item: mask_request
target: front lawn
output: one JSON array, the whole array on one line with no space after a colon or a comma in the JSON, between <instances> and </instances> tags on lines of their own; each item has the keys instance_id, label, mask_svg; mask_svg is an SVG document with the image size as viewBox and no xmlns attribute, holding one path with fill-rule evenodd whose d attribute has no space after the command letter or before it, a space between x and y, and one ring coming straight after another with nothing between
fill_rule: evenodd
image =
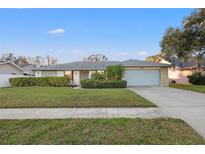
<instances>
[{"instance_id":1,"label":"front lawn","mask_svg":"<svg viewBox=\"0 0 205 154\"><path fill-rule=\"evenodd\" d=\"M175 88L186 90L197 92L205 93L205 86L198 85L184 84L170 84L170 87Z\"/></svg>"},{"instance_id":2,"label":"front lawn","mask_svg":"<svg viewBox=\"0 0 205 154\"><path fill-rule=\"evenodd\" d=\"M0 88L0 107L3 108L34 107L154 107L155 105L150 102L142 97L137 95L133 92L126 89L76 89L61 87L18 87L14 88Z\"/></svg>"},{"instance_id":3,"label":"front lawn","mask_svg":"<svg viewBox=\"0 0 205 154\"><path fill-rule=\"evenodd\" d=\"M181 120L173 119L126 119L120 118L118 119L80 119L46 120L0 120L0 144L205 144L205 140L200 136L191 128L185 123Z\"/></svg>"}]
</instances>

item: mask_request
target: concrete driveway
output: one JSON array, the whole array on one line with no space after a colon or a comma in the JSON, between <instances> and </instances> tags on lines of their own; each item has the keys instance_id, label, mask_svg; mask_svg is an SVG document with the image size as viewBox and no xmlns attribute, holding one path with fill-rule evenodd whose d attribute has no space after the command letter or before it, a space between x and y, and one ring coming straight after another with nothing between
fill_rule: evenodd
<instances>
[{"instance_id":1,"label":"concrete driveway","mask_svg":"<svg viewBox=\"0 0 205 154\"><path fill-rule=\"evenodd\" d=\"M205 94L199 93L183 90L181 90L173 88L156 86L157 87L144 87L128 88L131 90L151 101L157 105L163 110L173 117L182 119L186 122L200 134L205 138Z\"/></svg>"}]
</instances>

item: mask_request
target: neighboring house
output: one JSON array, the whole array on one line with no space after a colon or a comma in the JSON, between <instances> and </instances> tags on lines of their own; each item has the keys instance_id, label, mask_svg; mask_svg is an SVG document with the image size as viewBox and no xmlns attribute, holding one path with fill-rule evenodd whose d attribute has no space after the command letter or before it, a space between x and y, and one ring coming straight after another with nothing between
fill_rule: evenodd
<instances>
[{"instance_id":1,"label":"neighboring house","mask_svg":"<svg viewBox=\"0 0 205 154\"><path fill-rule=\"evenodd\" d=\"M10 86L9 82L9 78L16 76L19 76L23 74L23 72L22 68L21 68L17 65L11 62L5 61L0 61L0 87L3 87Z\"/></svg>"},{"instance_id":2,"label":"neighboring house","mask_svg":"<svg viewBox=\"0 0 205 154\"><path fill-rule=\"evenodd\" d=\"M156 63L171 64L173 63L176 66L168 68L168 74L170 82L175 81L176 83L187 84L189 83L188 80L187 76L192 74L192 73L197 71L198 69L198 67L196 61L194 60L189 61L185 62L180 61L178 58L174 57L171 59L172 63L167 61L164 59L160 57L156 60ZM201 67L203 72L205 72L205 58L203 58L202 66Z\"/></svg>"},{"instance_id":3,"label":"neighboring house","mask_svg":"<svg viewBox=\"0 0 205 154\"><path fill-rule=\"evenodd\" d=\"M0 74L15 75L22 75L23 73L23 69L17 65L11 62L7 61L0 61Z\"/></svg>"},{"instance_id":4,"label":"neighboring house","mask_svg":"<svg viewBox=\"0 0 205 154\"><path fill-rule=\"evenodd\" d=\"M92 73L97 72L103 72L107 67L108 66L122 64L125 68L125 70L123 79L127 81L128 86L141 86L154 85L158 85L167 86L169 82L168 75L168 70L169 64L165 64L155 63L137 60L127 60L125 61L103 61L97 62L81 61L73 62L65 64L60 64L51 66L35 68L32 70L35 72L35 76L67 76L74 81L75 84L78 85L80 84L80 80L91 78Z\"/></svg>"}]
</instances>

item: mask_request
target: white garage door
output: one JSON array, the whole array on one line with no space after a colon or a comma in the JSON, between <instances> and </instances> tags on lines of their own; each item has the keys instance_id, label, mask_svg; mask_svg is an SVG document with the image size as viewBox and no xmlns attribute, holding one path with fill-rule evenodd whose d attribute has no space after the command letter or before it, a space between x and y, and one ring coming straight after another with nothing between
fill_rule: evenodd
<instances>
[{"instance_id":1,"label":"white garage door","mask_svg":"<svg viewBox=\"0 0 205 154\"><path fill-rule=\"evenodd\" d=\"M0 87L6 87L10 86L9 82L9 78L10 78L13 76L9 74L8 75L6 74L0 74Z\"/></svg>"},{"instance_id":2,"label":"white garage door","mask_svg":"<svg viewBox=\"0 0 205 154\"><path fill-rule=\"evenodd\" d=\"M0 74L0 87L9 87L10 86L9 79L9 78L20 77L30 77L28 76L19 75L5 74Z\"/></svg>"},{"instance_id":3,"label":"white garage door","mask_svg":"<svg viewBox=\"0 0 205 154\"><path fill-rule=\"evenodd\" d=\"M160 74L159 70L125 70L124 76L124 80L128 81L127 82L127 85L130 86L141 86L156 85L160 85Z\"/></svg>"}]
</instances>

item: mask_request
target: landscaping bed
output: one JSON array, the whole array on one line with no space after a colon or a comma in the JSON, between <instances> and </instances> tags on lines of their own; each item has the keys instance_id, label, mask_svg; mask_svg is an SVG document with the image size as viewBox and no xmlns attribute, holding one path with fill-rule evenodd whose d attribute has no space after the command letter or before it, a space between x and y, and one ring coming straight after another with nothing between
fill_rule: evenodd
<instances>
[{"instance_id":1,"label":"landscaping bed","mask_svg":"<svg viewBox=\"0 0 205 154\"><path fill-rule=\"evenodd\" d=\"M169 86L173 88L176 88L186 90L192 91L196 92L205 93L205 85L198 85L184 84L170 84Z\"/></svg>"},{"instance_id":2,"label":"landscaping bed","mask_svg":"<svg viewBox=\"0 0 205 154\"><path fill-rule=\"evenodd\" d=\"M126 88L127 86L127 82L124 80L111 81L107 80L102 80L101 82L101 80L85 79L86 80L81 80L81 87L84 88Z\"/></svg>"},{"instance_id":3,"label":"landscaping bed","mask_svg":"<svg viewBox=\"0 0 205 154\"><path fill-rule=\"evenodd\" d=\"M15 87L11 88L0 88L0 108L21 108L26 107L24 108L35 107L155 107L155 105L144 98L131 91L124 89L116 88L118 89L75 89L63 87Z\"/></svg>"},{"instance_id":4,"label":"landscaping bed","mask_svg":"<svg viewBox=\"0 0 205 154\"><path fill-rule=\"evenodd\" d=\"M46 120L0 120L0 144L205 144L204 139L200 136L191 128L185 123L181 120L175 119L126 119L120 118L118 119L80 119Z\"/></svg>"},{"instance_id":5,"label":"landscaping bed","mask_svg":"<svg viewBox=\"0 0 205 154\"><path fill-rule=\"evenodd\" d=\"M101 72L96 72L91 75L91 79L87 79L79 81L81 82L81 87L84 88L126 88L127 86L127 81L123 80L122 80L124 72L124 66L120 65L114 65L112 66L108 66L105 71L100 73Z\"/></svg>"}]
</instances>

